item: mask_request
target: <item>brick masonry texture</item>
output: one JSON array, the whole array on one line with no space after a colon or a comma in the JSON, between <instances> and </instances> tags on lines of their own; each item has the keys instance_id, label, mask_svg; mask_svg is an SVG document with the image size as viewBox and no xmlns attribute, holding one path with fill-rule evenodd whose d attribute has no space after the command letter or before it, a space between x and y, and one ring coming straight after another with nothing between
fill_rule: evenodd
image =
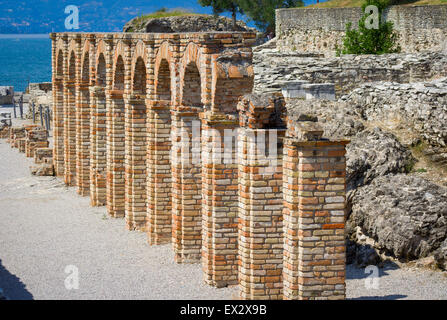
<instances>
[{"instance_id":1,"label":"brick masonry texture","mask_svg":"<svg viewBox=\"0 0 447 320\"><path fill-rule=\"evenodd\" d=\"M291 50L309 52L321 52L329 56L335 56L336 46L341 47L343 38L345 34L345 24L351 21L354 28L362 15L362 8L319 8L295 9L276 9L276 26L277 44L280 49L286 51ZM427 6L392 6L385 11L386 21L392 21L399 36L399 43L403 52L417 52L426 50L439 51L443 49L443 44L447 38L447 5L429 5Z\"/></svg>"},{"instance_id":2,"label":"brick masonry texture","mask_svg":"<svg viewBox=\"0 0 447 320\"><path fill-rule=\"evenodd\" d=\"M297 201L319 201L327 212L327 216L289 225L290 232L283 225L283 216L289 200L284 198L283 188L297 189L302 180L297 180L294 186L285 183L283 170L283 140L287 137L300 143L316 137L311 134L295 134L300 130L308 130L308 126L298 125L298 129L288 130L282 116L285 111L283 101L279 95L260 100L247 94L252 91L254 82L251 47L255 40L255 33L206 33L156 34L52 33L54 140L53 159L55 174L77 188L79 194L90 197L92 206L105 205L110 216L124 218L127 229L146 232L151 245L171 243L177 263L202 263L205 283L218 287L239 284L242 299L257 299L344 298L344 246L336 241L344 232L344 215L339 216L345 205L343 177L344 171L344 142L321 141L315 149L323 154L318 168L308 168L305 175L314 174L311 184L338 191L297 195ZM317 248L314 255L287 255L290 273L299 277L295 280L283 276L287 232L300 233L301 228L315 232L307 241ZM278 152L273 166L258 151L252 136L261 136L272 131L277 139L275 146ZM23 129L11 128L10 138L12 145L20 146L26 134ZM313 258L325 268L294 270L302 263L311 265ZM35 149L36 161L47 162L48 149ZM302 279L301 275L312 278L321 288L320 292ZM291 163L302 161L298 152L284 157ZM288 215L299 216L302 208L297 205L290 208ZM299 242L292 249L301 253L309 248ZM287 296L283 291L283 286L297 289ZM291 176L299 175L301 167L296 167Z\"/></svg>"}]
</instances>

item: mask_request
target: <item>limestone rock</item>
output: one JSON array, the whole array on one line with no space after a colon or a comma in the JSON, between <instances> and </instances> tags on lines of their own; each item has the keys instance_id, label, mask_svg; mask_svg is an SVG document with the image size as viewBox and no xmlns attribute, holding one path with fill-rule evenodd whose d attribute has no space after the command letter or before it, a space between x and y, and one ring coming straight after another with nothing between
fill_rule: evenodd
<instances>
[{"instance_id":1,"label":"limestone rock","mask_svg":"<svg viewBox=\"0 0 447 320\"><path fill-rule=\"evenodd\" d=\"M410 169L415 160L408 149L399 142L393 134L385 132L379 128L361 131L351 139L351 143L347 145L347 151L346 155L347 161L347 188L348 192L360 186L368 184L376 178L382 176L393 173L405 173Z\"/></svg>"},{"instance_id":2,"label":"limestone rock","mask_svg":"<svg viewBox=\"0 0 447 320\"><path fill-rule=\"evenodd\" d=\"M446 238L440 247L435 253L434 257L437 267L443 270L447 270L447 240Z\"/></svg>"},{"instance_id":3,"label":"limestone rock","mask_svg":"<svg viewBox=\"0 0 447 320\"><path fill-rule=\"evenodd\" d=\"M353 194L351 211L347 223L347 230L349 235L355 234L357 226L361 228L362 232L375 241L374 247L403 261L413 260L428 256L444 245L447 237L447 189L416 176L398 174L378 177L368 185L358 188Z\"/></svg>"},{"instance_id":4,"label":"limestone rock","mask_svg":"<svg viewBox=\"0 0 447 320\"><path fill-rule=\"evenodd\" d=\"M252 28L247 27L243 21L237 21L236 29L233 28L233 24L231 19L224 17L215 17L211 15L190 15L186 15L148 19L142 20L139 16L126 23L123 29L124 32L137 32L166 33L189 32L200 32L223 31L256 31Z\"/></svg>"}]
</instances>

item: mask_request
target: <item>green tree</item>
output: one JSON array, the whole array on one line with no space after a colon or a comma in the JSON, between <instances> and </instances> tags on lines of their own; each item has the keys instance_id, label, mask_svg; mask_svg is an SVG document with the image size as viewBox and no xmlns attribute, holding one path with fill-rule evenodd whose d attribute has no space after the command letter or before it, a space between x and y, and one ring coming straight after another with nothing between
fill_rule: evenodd
<instances>
[{"instance_id":1,"label":"green tree","mask_svg":"<svg viewBox=\"0 0 447 320\"><path fill-rule=\"evenodd\" d=\"M337 49L337 55L344 54L379 54L399 52L401 48L398 44L398 35L393 29L393 22L386 22L382 15L383 11L389 6L389 0L366 0L362 6L363 13L365 12L365 8L370 5L377 6L379 15L378 28L372 28L367 26L366 22L370 14L369 12L364 14L358 23L358 30L352 28L352 23L346 23L346 34L343 40L343 50Z\"/></svg>"},{"instance_id":2,"label":"green tree","mask_svg":"<svg viewBox=\"0 0 447 320\"><path fill-rule=\"evenodd\" d=\"M243 14L243 12L239 5L238 1L237 0L231 1L233 0L198 0L198 3L202 6L206 7L207 6L211 6L213 10L213 14L216 16L223 12L231 12L232 16L233 28L236 29L237 25L237 13L239 13Z\"/></svg>"},{"instance_id":3,"label":"green tree","mask_svg":"<svg viewBox=\"0 0 447 320\"><path fill-rule=\"evenodd\" d=\"M304 2L301 0L238 0L239 5L242 9L245 14L253 21L258 28L268 33L272 32L273 34L275 31L275 9L284 8L299 7L304 6Z\"/></svg>"}]
</instances>

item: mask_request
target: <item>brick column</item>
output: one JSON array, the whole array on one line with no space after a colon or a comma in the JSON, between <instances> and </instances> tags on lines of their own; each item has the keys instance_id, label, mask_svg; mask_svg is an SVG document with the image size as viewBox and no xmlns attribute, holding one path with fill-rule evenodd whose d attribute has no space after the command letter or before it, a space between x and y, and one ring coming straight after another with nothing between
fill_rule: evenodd
<instances>
[{"instance_id":1,"label":"brick column","mask_svg":"<svg viewBox=\"0 0 447 320\"><path fill-rule=\"evenodd\" d=\"M191 263L200 262L201 258L202 232L202 176L200 158L200 129L197 129L195 140L193 142L193 131L192 122L199 123L198 111L187 111L188 107L182 107L185 111L175 112L172 119L173 142L172 149L172 177L173 181L172 200L172 240L175 257L175 261L179 263ZM192 154L199 156L194 160L191 158Z\"/></svg>"},{"instance_id":2,"label":"brick column","mask_svg":"<svg viewBox=\"0 0 447 320\"><path fill-rule=\"evenodd\" d=\"M107 209L109 214L114 217L124 217L125 213L125 167L124 163L125 159L125 132L124 128L125 116L125 108L122 90L110 90L109 93L111 104L107 106Z\"/></svg>"},{"instance_id":3,"label":"brick column","mask_svg":"<svg viewBox=\"0 0 447 320\"><path fill-rule=\"evenodd\" d=\"M282 141L285 130L281 129L244 129L240 134L239 157L239 256L240 261L239 280L240 295L242 299L282 299L283 232L282 217L283 202L282 195Z\"/></svg>"},{"instance_id":4,"label":"brick column","mask_svg":"<svg viewBox=\"0 0 447 320\"><path fill-rule=\"evenodd\" d=\"M126 222L128 230L133 230L146 231L146 178L146 157L147 153L146 148L146 138L147 134L146 123L146 104L145 95L132 94L126 102L126 164L125 168L126 178L126 200L125 204L126 214Z\"/></svg>"},{"instance_id":5,"label":"brick column","mask_svg":"<svg viewBox=\"0 0 447 320\"><path fill-rule=\"evenodd\" d=\"M97 86L92 88L91 89L91 100L90 133L90 188L91 206L102 206L106 204L106 139L106 103L105 88Z\"/></svg>"},{"instance_id":6,"label":"brick column","mask_svg":"<svg viewBox=\"0 0 447 320\"><path fill-rule=\"evenodd\" d=\"M77 181L78 193L83 196L89 195L90 181L90 101L89 80L81 81L80 79L78 87L78 94L76 108L76 151Z\"/></svg>"},{"instance_id":7,"label":"brick column","mask_svg":"<svg viewBox=\"0 0 447 320\"><path fill-rule=\"evenodd\" d=\"M76 65L79 61L78 57L76 57L77 50L75 50L75 54L74 61L70 61L71 54L68 50L68 38L66 43L64 42L65 49L64 52L64 126L64 180L66 184L72 186L76 185L76 84L77 76ZM70 67L75 69L74 74L70 75L69 71Z\"/></svg>"},{"instance_id":8,"label":"brick column","mask_svg":"<svg viewBox=\"0 0 447 320\"><path fill-rule=\"evenodd\" d=\"M148 150L147 159L147 193L148 205L147 209L148 219L147 227L149 244L159 244L171 242L172 234L172 183L170 153L171 149L171 120L170 101L166 100L160 100L158 101L149 101L149 106L147 122L148 141L147 142Z\"/></svg>"},{"instance_id":9,"label":"brick column","mask_svg":"<svg viewBox=\"0 0 447 320\"><path fill-rule=\"evenodd\" d=\"M62 63L62 69L64 62L62 53L62 61L57 62L56 58L59 48L56 47L57 39L52 33L52 54L53 60L52 64L53 70L52 68L53 89L52 87L53 101L53 155L55 171L56 176L64 176L64 93L63 74L57 74L59 63Z\"/></svg>"},{"instance_id":10,"label":"brick column","mask_svg":"<svg viewBox=\"0 0 447 320\"><path fill-rule=\"evenodd\" d=\"M202 264L205 282L216 287L224 287L230 285L237 284L238 274L237 220L238 216L238 171L236 145L238 124L237 119L230 120L223 117L212 116L208 115L202 122L202 137L203 159L202 172L203 176L202 189L203 202L202 209L203 224L202 228Z\"/></svg>"},{"instance_id":11,"label":"brick column","mask_svg":"<svg viewBox=\"0 0 447 320\"><path fill-rule=\"evenodd\" d=\"M345 299L345 203L346 197L345 174L345 146L348 141L329 141L320 139L323 132L318 133L316 129L306 127L302 131L307 133L300 138L290 138L286 140L284 150L284 223L285 242L284 247L284 299ZM316 133L317 138L305 139L308 132Z\"/></svg>"}]
</instances>

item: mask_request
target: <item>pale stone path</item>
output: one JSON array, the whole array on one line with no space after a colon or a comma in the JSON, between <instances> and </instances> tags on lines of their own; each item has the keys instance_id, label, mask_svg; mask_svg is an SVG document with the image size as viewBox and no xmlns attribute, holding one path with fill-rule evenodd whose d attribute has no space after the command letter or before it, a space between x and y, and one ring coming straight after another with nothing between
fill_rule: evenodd
<instances>
[{"instance_id":1,"label":"pale stone path","mask_svg":"<svg viewBox=\"0 0 447 320\"><path fill-rule=\"evenodd\" d=\"M148 246L145 234L125 230L123 219L109 219L104 207L90 207L88 198L78 196L73 188L66 188L60 179L49 177L35 177L30 175L28 167L32 162L16 149L12 149L4 140L0 140L0 287L9 298L14 299L233 299L238 288L215 289L203 283L201 265L181 265L174 263L171 245ZM417 299L447 299L447 278L440 272L398 270L383 270L378 290L365 288L365 272L348 266L347 294L349 298L398 299L404 298ZM79 272L79 290L67 290L64 283L69 274L65 273L66 266L75 266Z\"/></svg>"}]
</instances>

